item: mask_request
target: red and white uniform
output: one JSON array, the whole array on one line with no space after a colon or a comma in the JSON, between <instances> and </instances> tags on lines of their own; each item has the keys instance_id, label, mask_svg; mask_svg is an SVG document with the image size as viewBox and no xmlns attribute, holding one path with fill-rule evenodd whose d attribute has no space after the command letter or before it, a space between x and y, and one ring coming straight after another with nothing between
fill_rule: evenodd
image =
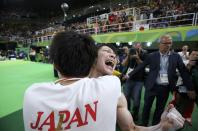
<instances>
[{"instance_id":1,"label":"red and white uniform","mask_svg":"<svg viewBox=\"0 0 198 131\"><path fill-rule=\"evenodd\" d=\"M56 85L54 82L48 83L42 83L34 84L26 90L24 98L23 113L25 129L27 131L38 131L36 130L49 131L61 130L72 131L115 131L116 119L116 114L118 98L121 96L121 86L120 81L117 77L113 76L105 76L97 78L84 78L77 81L69 85L62 85L58 83Z\"/></svg>"}]
</instances>

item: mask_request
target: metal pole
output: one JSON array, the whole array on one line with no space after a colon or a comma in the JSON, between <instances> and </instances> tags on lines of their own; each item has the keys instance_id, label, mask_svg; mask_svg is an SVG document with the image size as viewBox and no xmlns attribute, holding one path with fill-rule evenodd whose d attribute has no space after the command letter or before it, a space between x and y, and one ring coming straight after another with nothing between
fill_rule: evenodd
<instances>
[{"instance_id":1,"label":"metal pole","mask_svg":"<svg viewBox=\"0 0 198 131\"><path fill-rule=\"evenodd\" d=\"M67 20L67 13L66 12L69 8L68 4L67 3L63 3L62 2L61 7L64 13L64 17L63 24L66 31L67 29L67 22L66 24Z\"/></svg>"},{"instance_id":2,"label":"metal pole","mask_svg":"<svg viewBox=\"0 0 198 131\"><path fill-rule=\"evenodd\" d=\"M111 0L109 1L110 3L109 4L110 12L114 11L112 9L112 4Z\"/></svg>"}]
</instances>

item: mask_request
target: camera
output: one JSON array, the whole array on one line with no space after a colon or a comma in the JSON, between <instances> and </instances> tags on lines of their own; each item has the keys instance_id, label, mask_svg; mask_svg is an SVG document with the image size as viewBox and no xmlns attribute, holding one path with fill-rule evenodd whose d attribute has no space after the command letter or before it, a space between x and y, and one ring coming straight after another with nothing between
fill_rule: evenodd
<instances>
[{"instance_id":1,"label":"camera","mask_svg":"<svg viewBox=\"0 0 198 131\"><path fill-rule=\"evenodd\" d=\"M122 55L126 53L125 52L123 48L120 48L118 51L118 55Z\"/></svg>"},{"instance_id":2,"label":"camera","mask_svg":"<svg viewBox=\"0 0 198 131\"><path fill-rule=\"evenodd\" d=\"M137 49L131 48L129 52L130 55L136 55L136 50Z\"/></svg>"}]
</instances>

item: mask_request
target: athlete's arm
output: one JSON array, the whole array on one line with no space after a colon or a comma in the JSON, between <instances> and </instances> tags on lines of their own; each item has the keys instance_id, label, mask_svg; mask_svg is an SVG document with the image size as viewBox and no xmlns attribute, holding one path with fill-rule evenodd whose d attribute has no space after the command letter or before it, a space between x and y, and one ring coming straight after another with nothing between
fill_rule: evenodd
<instances>
[{"instance_id":1,"label":"athlete's arm","mask_svg":"<svg viewBox=\"0 0 198 131\"><path fill-rule=\"evenodd\" d=\"M119 126L122 131L166 131L170 128L180 128L182 127L184 123L184 119L182 118L178 112L174 112L175 116L178 116L176 117L172 117L170 114L168 119L167 115L168 113L168 109L162 114L162 118L159 124L154 126L147 127L137 126L133 121L133 119L129 111L128 112L127 103L125 96L124 97L123 93L119 99L117 107L117 121ZM169 109L171 108L173 107L169 107Z\"/></svg>"}]
</instances>

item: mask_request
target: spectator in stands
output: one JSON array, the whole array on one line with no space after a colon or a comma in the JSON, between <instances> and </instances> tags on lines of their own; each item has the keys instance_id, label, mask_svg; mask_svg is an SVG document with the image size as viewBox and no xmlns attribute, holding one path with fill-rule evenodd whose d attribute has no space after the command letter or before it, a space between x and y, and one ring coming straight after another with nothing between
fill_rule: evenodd
<instances>
[{"instance_id":1,"label":"spectator in stands","mask_svg":"<svg viewBox=\"0 0 198 131\"><path fill-rule=\"evenodd\" d=\"M129 74L130 78L136 74L140 71L144 69L148 64L149 68L149 72L145 82L145 87L144 106L142 116L142 121L144 126L148 125L149 118L150 114L150 111L154 100L156 97L156 105L154 114L152 124L153 125L159 122L160 118L161 115L163 111L169 96L170 91L175 89L176 87L177 76L176 72L176 68L178 69L184 83L188 90L188 95L191 99L192 98L194 97L192 80L191 81L189 73L184 64L180 56L176 53L170 51L170 50L172 46L172 37L169 35L162 35L159 40L160 40L159 47L159 51L154 52L148 55L142 64L141 64L133 71Z\"/></svg>"}]
</instances>

